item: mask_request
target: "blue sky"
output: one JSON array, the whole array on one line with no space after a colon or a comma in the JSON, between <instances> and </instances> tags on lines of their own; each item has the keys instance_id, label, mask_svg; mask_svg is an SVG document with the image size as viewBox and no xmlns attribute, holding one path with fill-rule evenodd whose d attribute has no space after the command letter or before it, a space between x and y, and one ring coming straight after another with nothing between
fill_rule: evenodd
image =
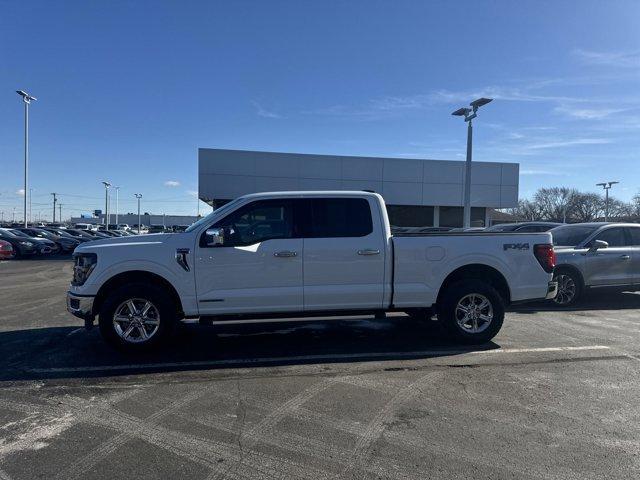
<instances>
[{"instance_id":1,"label":"blue sky","mask_svg":"<svg viewBox=\"0 0 640 480\"><path fill-rule=\"evenodd\" d=\"M120 211L135 211L134 192L143 193L143 209L155 213L196 213L197 147L211 147L334 154L393 156L415 158L464 159L466 127L450 112L479 96L491 96L496 100L481 110L474 133L474 160L518 162L521 166L521 198L530 195L539 186L565 185L593 191L602 180L621 180L611 193L626 200L640 190L640 29L640 2L632 1L315 1L209 1L13 2L0 0L0 211L10 217L14 205L21 212L23 141L23 107L14 90L23 88L38 98L31 108L31 182L34 211L50 215L50 192L59 192L64 216L103 207L102 179L120 186Z\"/></svg>"}]
</instances>

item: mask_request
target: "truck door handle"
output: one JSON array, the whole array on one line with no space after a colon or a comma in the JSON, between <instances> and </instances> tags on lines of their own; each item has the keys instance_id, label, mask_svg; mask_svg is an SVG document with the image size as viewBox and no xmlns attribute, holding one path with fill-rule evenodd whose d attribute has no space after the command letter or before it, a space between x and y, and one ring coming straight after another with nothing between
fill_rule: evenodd
<instances>
[{"instance_id":1,"label":"truck door handle","mask_svg":"<svg viewBox=\"0 0 640 480\"><path fill-rule=\"evenodd\" d=\"M358 250L356 254L366 256L371 255L376 255L380 254L380 250L376 249L361 249L363 250Z\"/></svg>"},{"instance_id":2,"label":"truck door handle","mask_svg":"<svg viewBox=\"0 0 640 480\"><path fill-rule=\"evenodd\" d=\"M295 257L297 256L297 252L293 251L282 251L278 252L275 252L274 255L276 257L286 258L287 257Z\"/></svg>"},{"instance_id":3,"label":"truck door handle","mask_svg":"<svg viewBox=\"0 0 640 480\"><path fill-rule=\"evenodd\" d=\"M619 257L619 258L623 260L628 260L630 259L630 255L626 254L624 254Z\"/></svg>"}]
</instances>

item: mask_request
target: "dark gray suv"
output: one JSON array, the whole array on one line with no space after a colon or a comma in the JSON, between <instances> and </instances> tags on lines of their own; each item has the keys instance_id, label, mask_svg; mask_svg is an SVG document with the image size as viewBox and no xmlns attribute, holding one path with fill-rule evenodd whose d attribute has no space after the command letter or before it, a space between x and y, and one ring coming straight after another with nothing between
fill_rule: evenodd
<instances>
[{"instance_id":1,"label":"dark gray suv","mask_svg":"<svg viewBox=\"0 0 640 480\"><path fill-rule=\"evenodd\" d=\"M584 223L580 224L564 225L551 230L555 252L557 257L554 278L558 283L558 294L554 300L558 305L567 306L574 304L587 289L608 287L621 289L640 290L640 224L612 223Z\"/></svg>"}]
</instances>

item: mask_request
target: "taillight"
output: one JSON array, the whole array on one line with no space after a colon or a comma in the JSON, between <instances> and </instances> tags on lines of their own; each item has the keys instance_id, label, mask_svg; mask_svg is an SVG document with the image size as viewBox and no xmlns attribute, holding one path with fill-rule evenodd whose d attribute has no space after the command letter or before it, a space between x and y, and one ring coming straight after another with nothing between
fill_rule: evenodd
<instances>
[{"instance_id":1,"label":"taillight","mask_svg":"<svg viewBox=\"0 0 640 480\"><path fill-rule=\"evenodd\" d=\"M535 244L534 247L534 254L536 258L546 273L552 273L556 263L556 257L552 244Z\"/></svg>"}]
</instances>

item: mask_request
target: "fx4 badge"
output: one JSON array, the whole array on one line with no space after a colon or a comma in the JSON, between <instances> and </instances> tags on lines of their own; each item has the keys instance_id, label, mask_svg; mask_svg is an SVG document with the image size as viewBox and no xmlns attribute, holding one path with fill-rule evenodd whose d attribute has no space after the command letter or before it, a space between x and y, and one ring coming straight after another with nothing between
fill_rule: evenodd
<instances>
[{"instance_id":1,"label":"fx4 badge","mask_svg":"<svg viewBox=\"0 0 640 480\"><path fill-rule=\"evenodd\" d=\"M529 247L530 249L529 243L513 243L509 244L503 244L503 248L505 251L509 249L520 250L529 250Z\"/></svg>"}]
</instances>

